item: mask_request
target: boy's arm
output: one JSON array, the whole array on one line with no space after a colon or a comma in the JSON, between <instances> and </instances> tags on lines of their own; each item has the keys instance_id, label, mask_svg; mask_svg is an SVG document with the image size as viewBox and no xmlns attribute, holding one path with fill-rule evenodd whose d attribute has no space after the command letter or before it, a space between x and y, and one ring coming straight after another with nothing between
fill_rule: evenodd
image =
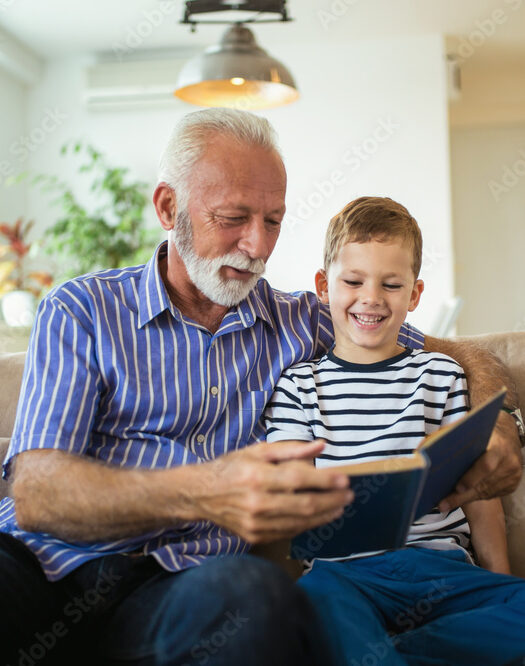
<instances>
[{"instance_id":1,"label":"boy's arm","mask_svg":"<svg viewBox=\"0 0 525 666\"><path fill-rule=\"evenodd\" d=\"M486 499L511 493L517 486L521 476L521 447L515 422L510 415L502 411L497 422L486 451L460 481L455 492L440 503L440 510L448 510L478 499ZM463 342L444 340L425 336L425 350L445 353L455 359L463 368L467 377L472 407L489 397L503 386L507 386L506 404L517 405L517 397L513 381L505 366L490 352L472 342Z\"/></svg>"},{"instance_id":2,"label":"boy's arm","mask_svg":"<svg viewBox=\"0 0 525 666\"><path fill-rule=\"evenodd\" d=\"M510 573L510 567L508 559L504 515L500 499L474 501L462 507L469 523L471 534L471 540L480 565L496 573ZM462 412L468 412L470 397L464 373L462 372L451 385L441 422L441 426L454 422L460 417Z\"/></svg>"},{"instance_id":3,"label":"boy's arm","mask_svg":"<svg viewBox=\"0 0 525 666\"><path fill-rule=\"evenodd\" d=\"M462 507L468 520L471 532L471 540L480 566L496 573L510 574L510 564L508 558L507 544L504 513L501 501L497 499L474 501Z\"/></svg>"}]
</instances>

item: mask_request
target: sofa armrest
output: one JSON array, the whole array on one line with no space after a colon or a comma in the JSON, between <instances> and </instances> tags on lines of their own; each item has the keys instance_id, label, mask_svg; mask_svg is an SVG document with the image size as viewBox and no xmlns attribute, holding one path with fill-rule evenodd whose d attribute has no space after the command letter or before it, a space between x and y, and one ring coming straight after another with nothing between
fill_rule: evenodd
<instances>
[{"instance_id":1,"label":"sofa armrest","mask_svg":"<svg viewBox=\"0 0 525 666\"><path fill-rule=\"evenodd\" d=\"M19 352L17 353L8 353L0 354L0 375L2 378L2 388L0 392L0 437L10 437L13 429L21 384L25 360L26 352Z\"/></svg>"}]
</instances>

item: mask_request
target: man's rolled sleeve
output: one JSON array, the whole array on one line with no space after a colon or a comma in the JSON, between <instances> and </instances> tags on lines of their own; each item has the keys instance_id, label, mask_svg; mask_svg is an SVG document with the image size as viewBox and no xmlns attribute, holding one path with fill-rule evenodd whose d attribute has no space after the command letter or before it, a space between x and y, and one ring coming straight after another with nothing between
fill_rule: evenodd
<instances>
[{"instance_id":1,"label":"man's rolled sleeve","mask_svg":"<svg viewBox=\"0 0 525 666\"><path fill-rule=\"evenodd\" d=\"M40 304L32 334L28 351L13 434L4 464L4 477L8 479L10 462L14 456L24 451L34 449L57 449L80 455L85 452L88 445L99 396L101 380L96 361L94 340L90 332L89 311L75 300L73 293L63 290L63 299L54 291Z\"/></svg>"}]
</instances>

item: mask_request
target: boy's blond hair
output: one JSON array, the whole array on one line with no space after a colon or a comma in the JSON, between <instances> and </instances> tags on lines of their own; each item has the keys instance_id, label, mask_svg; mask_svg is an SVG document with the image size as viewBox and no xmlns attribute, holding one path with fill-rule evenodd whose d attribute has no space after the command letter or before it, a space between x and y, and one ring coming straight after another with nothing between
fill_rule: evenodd
<instances>
[{"instance_id":1,"label":"boy's blond hair","mask_svg":"<svg viewBox=\"0 0 525 666\"><path fill-rule=\"evenodd\" d=\"M416 280L420 272L422 260L422 237L420 229L416 221L404 206L387 197L376 197L365 196L356 199L349 203L336 215L330 221L325 240L324 267L326 272L335 260L342 246L350 242L364 243L373 240L382 242L399 239L410 244L413 252L412 268Z\"/></svg>"}]
</instances>

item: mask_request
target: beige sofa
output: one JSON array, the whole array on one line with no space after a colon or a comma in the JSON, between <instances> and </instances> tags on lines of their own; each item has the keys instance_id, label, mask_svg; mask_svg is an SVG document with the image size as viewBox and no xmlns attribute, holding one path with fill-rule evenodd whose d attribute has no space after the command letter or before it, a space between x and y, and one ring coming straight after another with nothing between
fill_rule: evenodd
<instances>
[{"instance_id":1,"label":"beige sofa","mask_svg":"<svg viewBox=\"0 0 525 666\"><path fill-rule=\"evenodd\" d=\"M24 362L25 353L16 353L12 354L0 354L0 376L1 380L0 401L0 457L4 458L14 421ZM514 332L474 337L470 339L494 352L509 368L518 389L521 410L525 415L525 332ZM506 514L507 530L511 563L513 574L525 577L525 474L519 486L514 493L503 500ZM7 485L0 481L0 498L7 494ZM268 552L275 555L275 548L271 548Z\"/></svg>"}]
</instances>

